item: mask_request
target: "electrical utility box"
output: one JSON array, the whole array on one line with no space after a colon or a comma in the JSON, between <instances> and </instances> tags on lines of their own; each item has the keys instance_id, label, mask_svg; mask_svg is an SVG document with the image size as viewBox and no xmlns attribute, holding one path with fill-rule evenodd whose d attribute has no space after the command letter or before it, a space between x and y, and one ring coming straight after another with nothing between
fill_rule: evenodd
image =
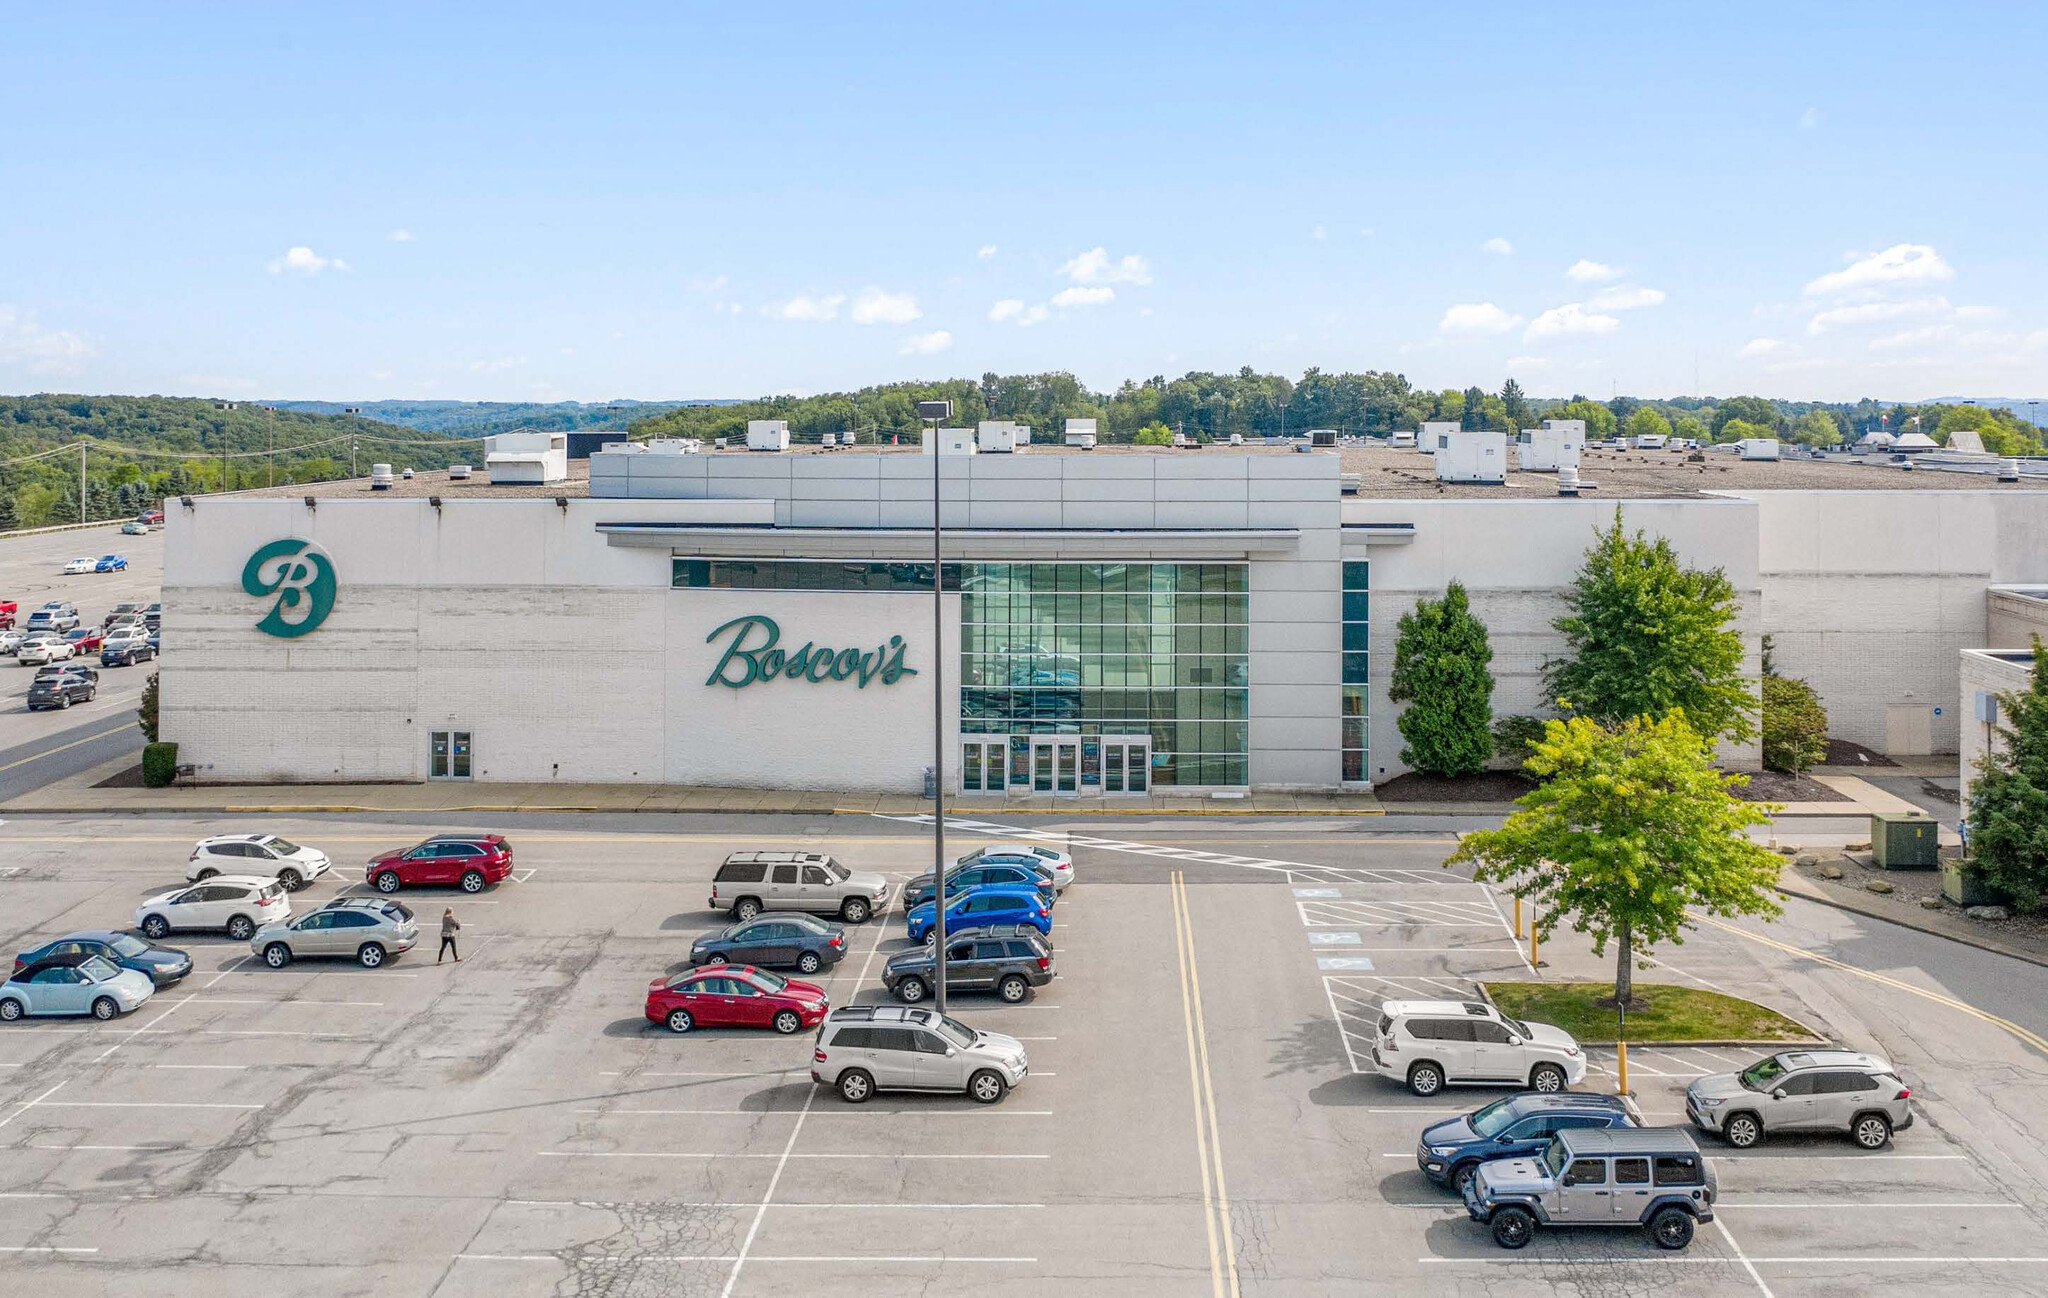
<instances>
[{"instance_id":1,"label":"electrical utility box","mask_svg":"<svg viewBox=\"0 0 2048 1298\"><path fill-rule=\"evenodd\" d=\"M1923 814L1873 813L1870 819L1873 864L1885 869L1933 869L1939 865L1939 822Z\"/></svg>"}]
</instances>

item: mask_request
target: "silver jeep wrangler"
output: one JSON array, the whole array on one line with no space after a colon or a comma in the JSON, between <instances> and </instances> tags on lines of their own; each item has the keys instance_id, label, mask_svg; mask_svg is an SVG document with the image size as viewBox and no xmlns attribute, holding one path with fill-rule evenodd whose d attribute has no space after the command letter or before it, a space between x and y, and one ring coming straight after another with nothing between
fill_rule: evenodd
<instances>
[{"instance_id":1,"label":"silver jeep wrangler","mask_svg":"<svg viewBox=\"0 0 2048 1298\"><path fill-rule=\"evenodd\" d=\"M1539 1226L1643 1226L1658 1248L1680 1250L1691 1242L1697 1225L1711 1222L1717 1179L1688 1130L1675 1128L1572 1129L1559 1132L1542 1154L1532 1158L1510 1158L1483 1163L1462 1192L1469 1217L1490 1227L1495 1242L1507 1250L1525 1248Z\"/></svg>"}]
</instances>

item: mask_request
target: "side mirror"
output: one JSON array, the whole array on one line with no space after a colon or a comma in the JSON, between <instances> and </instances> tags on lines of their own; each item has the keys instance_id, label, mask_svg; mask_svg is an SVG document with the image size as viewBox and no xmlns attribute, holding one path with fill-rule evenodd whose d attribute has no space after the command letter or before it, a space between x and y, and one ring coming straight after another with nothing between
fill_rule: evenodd
<instances>
[{"instance_id":1,"label":"side mirror","mask_svg":"<svg viewBox=\"0 0 2048 1298\"><path fill-rule=\"evenodd\" d=\"M946 1056L950 1058L957 1056L958 1052L957 1047L948 1046L946 1050Z\"/></svg>"},{"instance_id":2,"label":"side mirror","mask_svg":"<svg viewBox=\"0 0 2048 1298\"><path fill-rule=\"evenodd\" d=\"M1511 1143L1515 1139L1510 1133L1503 1133L1496 1137L1496 1143L1503 1144Z\"/></svg>"},{"instance_id":3,"label":"side mirror","mask_svg":"<svg viewBox=\"0 0 2048 1298\"><path fill-rule=\"evenodd\" d=\"M1576 1183L1572 1176L1567 1175L1562 1180L1561 1185L1566 1188L1570 1188Z\"/></svg>"},{"instance_id":4,"label":"side mirror","mask_svg":"<svg viewBox=\"0 0 2048 1298\"><path fill-rule=\"evenodd\" d=\"M1787 1092L1782 1088L1778 1088L1771 1093L1774 1100L1784 1100L1787 1096Z\"/></svg>"},{"instance_id":5,"label":"side mirror","mask_svg":"<svg viewBox=\"0 0 2048 1298\"><path fill-rule=\"evenodd\" d=\"M1519 1046L1524 1043L1520 1037L1510 1034L1506 1043L1511 1046Z\"/></svg>"}]
</instances>

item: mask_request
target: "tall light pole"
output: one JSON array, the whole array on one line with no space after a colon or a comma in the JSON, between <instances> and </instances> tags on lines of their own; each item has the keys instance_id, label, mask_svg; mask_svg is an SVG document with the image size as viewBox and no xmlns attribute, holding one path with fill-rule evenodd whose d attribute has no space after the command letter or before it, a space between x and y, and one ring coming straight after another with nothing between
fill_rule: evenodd
<instances>
[{"instance_id":1,"label":"tall light pole","mask_svg":"<svg viewBox=\"0 0 2048 1298\"><path fill-rule=\"evenodd\" d=\"M357 439L355 435L355 430L352 429L351 438L351 471L349 476L352 480L356 475ZM342 413L349 417L361 417L361 407L345 407Z\"/></svg>"},{"instance_id":2,"label":"tall light pole","mask_svg":"<svg viewBox=\"0 0 2048 1298\"><path fill-rule=\"evenodd\" d=\"M222 477L220 490L224 493L229 489L229 447L228 420L224 418L221 422L222 444ZM237 402L216 402L215 406L218 411L231 413L237 409Z\"/></svg>"},{"instance_id":3,"label":"tall light pole","mask_svg":"<svg viewBox=\"0 0 2048 1298\"><path fill-rule=\"evenodd\" d=\"M929 425L929 449L932 457L933 519L933 624L934 630L933 689L934 711L934 870L933 981L936 1011L943 1017L947 1007L946 952L946 911L944 831L944 792L945 715L943 682L944 646L940 425L952 416L951 400L930 400L916 403L917 418Z\"/></svg>"}]
</instances>

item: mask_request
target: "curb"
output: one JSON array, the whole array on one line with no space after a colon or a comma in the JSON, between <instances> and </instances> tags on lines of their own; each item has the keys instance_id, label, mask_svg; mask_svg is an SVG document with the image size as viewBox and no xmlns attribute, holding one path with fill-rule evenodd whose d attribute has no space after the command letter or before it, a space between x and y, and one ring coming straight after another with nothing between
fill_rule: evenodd
<instances>
[{"instance_id":1,"label":"curb","mask_svg":"<svg viewBox=\"0 0 2048 1298\"><path fill-rule=\"evenodd\" d=\"M1822 891L1809 892L1780 885L1774 888L1782 896L1814 902L2010 958L2039 967L2048 968L2048 956L2026 951L1988 937L1954 933L1911 922L1910 918L1891 914L1873 905L1858 904Z\"/></svg>"},{"instance_id":2,"label":"curb","mask_svg":"<svg viewBox=\"0 0 2048 1298\"><path fill-rule=\"evenodd\" d=\"M1810 1033L1806 1038L1786 1038L1766 1040L1664 1040L1632 1039L1629 1043L1632 1048L1656 1049L1661 1048L1683 1049L1687 1048L1764 1049L1828 1044L1827 1039L1811 1032L1807 1024L1798 1023ZM1580 1040L1579 1045L1611 1047L1618 1043L1611 1040Z\"/></svg>"},{"instance_id":3,"label":"curb","mask_svg":"<svg viewBox=\"0 0 2048 1298\"><path fill-rule=\"evenodd\" d=\"M868 816L876 814L866 809L837 807L825 809L785 806L744 808L643 806L545 805L375 806L355 804L227 804L124 807L101 804L75 804L22 807L0 804L0 813L9 816L54 815L212 815L331 814L428 815L451 813L528 814L810 815ZM1199 817L1301 817L1314 816L1359 818L1386 815L1383 811L1292 810L1128 809L1105 810L1075 806L1043 809L981 810L963 814L978 814L1085 819L1106 815L1147 816L1158 818ZM949 817L962 813L949 808Z\"/></svg>"}]
</instances>

